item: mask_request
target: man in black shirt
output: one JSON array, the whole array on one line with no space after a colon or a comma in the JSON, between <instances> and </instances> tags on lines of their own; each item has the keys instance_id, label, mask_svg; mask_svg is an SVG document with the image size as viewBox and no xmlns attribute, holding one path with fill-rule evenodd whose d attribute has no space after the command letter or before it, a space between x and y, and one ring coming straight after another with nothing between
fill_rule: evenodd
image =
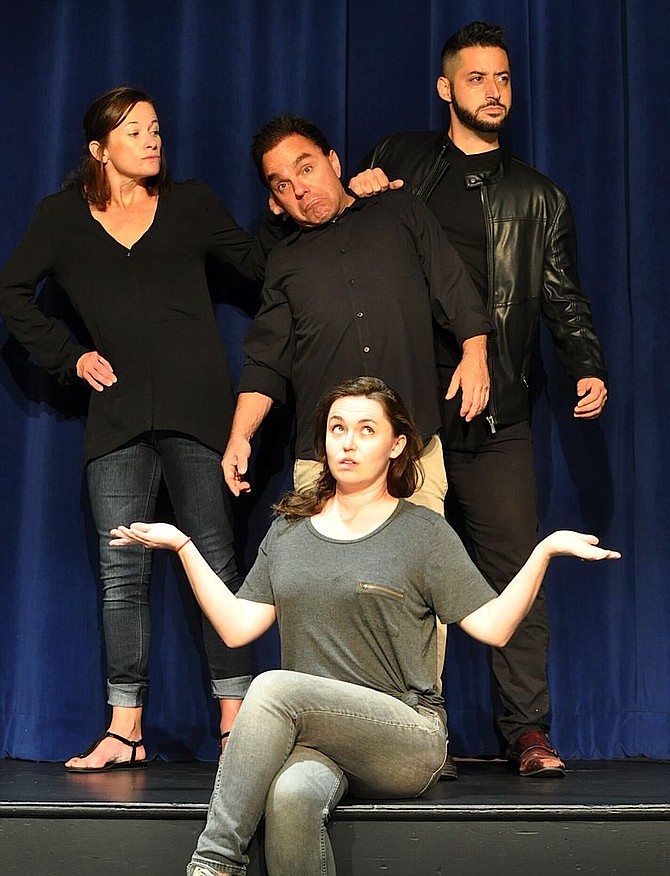
<instances>
[{"instance_id":1,"label":"man in black shirt","mask_svg":"<svg viewBox=\"0 0 670 876\"><path fill-rule=\"evenodd\" d=\"M321 396L339 381L359 375L377 375L400 393L417 423L426 444L422 461L426 481L413 500L442 513L446 481L439 438L440 408L432 335L434 318L463 350L447 394L459 398L459 413L468 422L484 409L488 396L486 337L491 325L484 306L461 261L430 211L414 196L394 193L356 201L341 185L339 159L318 129L300 117L278 116L257 133L252 151L262 180L270 187L270 207L277 214L288 213L298 228L271 252L266 269L262 305L247 338L245 363L230 438L222 463L226 480L234 495L249 489L246 476L251 438L275 401L284 401L289 382L295 394L297 423L295 485L302 489L314 476L316 464L312 431L314 411Z\"/></svg>"},{"instance_id":2,"label":"man in black shirt","mask_svg":"<svg viewBox=\"0 0 670 876\"><path fill-rule=\"evenodd\" d=\"M541 312L552 334L560 361L576 384L575 418L592 419L600 415L607 398L605 366L587 302L581 292L576 267L575 234L567 197L545 176L502 150L497 136L511 109L511 77L503 28L476 21L449 38L442 51L442 73L437 82L438 95L449 105L450 122L448 132L405 132L382 140L363 166L370 168L350 183L357 194L372 194L404 184L428 203L464 261L494 322L495 332L489 345L490 399L484 416L464 422L449 399L443 405L443 433L450 486L446 509L463 517L474 561L497 591L504 588L528 557L537 540L536 490L529 418L528 393L529 366ZM525 776L561 776L566 768L548 740L549 695L546 670L549 625L543 592L505 649L493 649L492 664L504 710L499 725L511 763ZM452 339L439 332L436 345L442 385L447 386L456 363Z\"/></svg>"}]
</instances>

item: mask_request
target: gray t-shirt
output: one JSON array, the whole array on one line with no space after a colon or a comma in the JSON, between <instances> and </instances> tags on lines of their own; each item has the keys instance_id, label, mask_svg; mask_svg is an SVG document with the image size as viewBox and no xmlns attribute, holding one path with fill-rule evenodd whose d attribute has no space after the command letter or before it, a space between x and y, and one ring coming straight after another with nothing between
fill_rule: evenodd
<instances>
[{"instance_id":1,"label":"gray t-shirt","mask_svg":"<svg viewBox=\"0 0 670 876\"><path fill-rule=\"evenodd\" d=\"M258 557L237 596L276 606L283 668L358 684L396 696L410 703L441 708L444 701L436 689L436 615L445 623L457 622L496 596L469 558L458 537L443 518L428 509L401 500L392 515L372 533L354 540L334 540L319 533L307 518L294 523L282 518L275 520L260 547Z\"/></svg>"}]
</instances>

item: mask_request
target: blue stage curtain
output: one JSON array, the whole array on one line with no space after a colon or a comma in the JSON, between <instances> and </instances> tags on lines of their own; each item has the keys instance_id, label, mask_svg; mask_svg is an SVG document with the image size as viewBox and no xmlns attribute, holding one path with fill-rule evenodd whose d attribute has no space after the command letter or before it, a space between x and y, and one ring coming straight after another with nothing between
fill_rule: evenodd
<instances>
[{"instance_id":1,"label":"blue stage curtain","mask_svg":"<svg viewBox=\"0 0 670 876\"><path fill-rule=\"evenodd\" d=\"M668 297L663 284L668 254L665 230L670 179L662 150L668 127L662 87L669 34L663 0L459 0L365 0L280 0L133 0L25 0L5 16L0 33L0 103L2 124L0 260L4 262L28 224L38 200L56 189L80 156L82 111L99 92L121 83L135 82L155 96L171 170L178 179L192 177L207 180L245 227L256 228L267 198L247 154L256 127L278 111L299 111L322 126L350 170L380 136L397 130L441 127L445 116L434 91L440 47L447 35L477 17L508 27L516 103L507 137L516 153L559 182L572 201L579 234L581 276L606 353L611 375L610 404L596 424L573 421L574 388L559 370L548 338L543 337L534 414L542 534L556 528L584 528L624 551L624 560L597 567L560 559L550 571L552 739L566 757L670 756L670 591L665 582L668 476L662 457L662 436L668 412ZM12 757L59 761L82 749L106 726L103 653L93 532L81 465L86 389L61 386L31 362L0 324L0 753ZM208 696L194 603L172 557L158 555L152 587L153 635L150 696L144 729L149 756L214 758L216 750L213 703ZM499 752L486 651L455 631L451 636L446 684L454 752L473 755ZM290 421L281 416L259 436L254 494L238 503L241 559L248 565L269 522L269 504L290 481ZM240 374L241 346L255 299L243 286L240 295L217 305L217 316L235 375ZM277 640L272 634L256 649L259 669L277 661ZM47 286L41 294L45 309L73 318L60 294Z\"/></svg>"}]
</instances>

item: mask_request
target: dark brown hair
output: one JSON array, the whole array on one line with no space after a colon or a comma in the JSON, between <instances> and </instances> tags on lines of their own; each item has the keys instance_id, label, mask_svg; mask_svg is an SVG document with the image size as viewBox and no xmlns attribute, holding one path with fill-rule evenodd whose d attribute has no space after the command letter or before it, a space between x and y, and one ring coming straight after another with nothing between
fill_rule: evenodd
<instances>
[{"instance_id":1,"label":"dark brown hair","mask_svg":"<svg viewBox=\"0 0 670 876\"><path fill-rule=\"evenodd\" d=\"M295 520L319 513L327 502L336 492L336 482L327 464L326 447L326 433L330 409L337 400L348 397L364 397L377 401L382 407L396 437L402 435L406 436L406 446L398 457L391 459L387 475L387 488L390 494L397 498L406 498L412 495L423 480L423 475L419 461L423 448L422 439L399 395L379 378L371 377L356 377L340 383L322 398L316 410L315 435L315 448L318 460L323 466L318 480L313 487L303 492L290 492L272 507L275 512L289 519Z\"/></svg>"},{"instance_id":2,"label":"dark brown hair","mask_svg":"<svg viewBox=\"0 0 670 876\"><path fill-rule=\"evenodd\" d=\"M77 188L90 205L102 211L106 209L111 197L109 184L101 161L96 160L90 153L89 144L95 140L104 146L111 131L118 127L137 103L144 102L154 106L153 100L142 90L134 86L120 86L102 94L89 106L84 115L82 123L85 141L79 166L65 181L64 188ZM144 184L148 193L152 195L161 193L170 185L164 151L161 150L161 167L159 173L146 179Z\"/></svg>"}]
</instances>

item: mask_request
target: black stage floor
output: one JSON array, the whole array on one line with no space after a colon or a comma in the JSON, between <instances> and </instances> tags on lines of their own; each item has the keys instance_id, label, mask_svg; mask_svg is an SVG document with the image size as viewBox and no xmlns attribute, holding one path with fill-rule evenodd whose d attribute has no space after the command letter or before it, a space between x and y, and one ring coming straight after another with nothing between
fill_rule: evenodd
<instances>
[{"instance_id":1,"label":"black stage floor","mask_svg":"<svg viewBox=\"0 0 670 876\"><path fill-rule=\"evenodd\" d=\"M564 779L522 779L508 771L502 762L459 762L459 780L440 783L421 799L408 801L375 801L345 800L336 811L330 829L340 876L414 876L459 874L497 876L536 874L623 874L633 876L670 876L670 763L628 760L604 762L572 762ZM215 763L152 763L146 770L86 775L68 774L61 765L0 760L0 873L24 876L106 876L127 874L153 876L181 876L204 822L215 771ZM264 874L261 851L255 843L248 876Z\"/></svg>"}]
</instances>

